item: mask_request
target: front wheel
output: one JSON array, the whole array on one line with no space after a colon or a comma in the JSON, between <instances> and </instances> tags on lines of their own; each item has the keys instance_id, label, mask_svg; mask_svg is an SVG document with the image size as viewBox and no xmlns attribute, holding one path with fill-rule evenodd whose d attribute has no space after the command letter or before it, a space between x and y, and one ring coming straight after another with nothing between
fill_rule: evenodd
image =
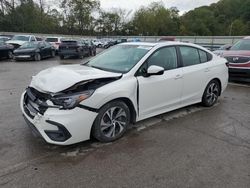
<instances>
[{"instance_id":1,"label":"front wheel","mask_svg":"<svg viewBox=\"0 0 250 188\"><path fill-rule=\"evenodd\" d=\"M35 62L36 61L40 61L41 60L41 56L40 53L36 53L34 57Z\"/></svg>"},{"instance_id":2,"label":"front wheel","mask_svg":"<svg viewBox=\"0 0 250 188\"><path fill-rule=\"evenodd\" d=\"M51 52L51 57L55 57L56 52L53 50Z\"/></svg>"},{"instance_id":3,"label":"front wheel","mask_svg":"<svg viewBox=\"0 0 250 188\"><path fill-rule=\"evenodd\" d=\"M116 140L123 136L124 132L125 133L130 122L130 111L128 107L124 102L120 101L114 101L105 105L101 108L92 128L92 133L94 137L98 140L102 142L111 142Z\"/></svg>"},{"instance_id":4,"label":"front wheel","mask_svg":"<svg viewBox=\"0 0 250 188\"><path fill-rule=\"evenodd\" d=\"M220 88L221 90L219 82L217 80L213 80L211 81L210 81L205 90L202 98L202 104L207 107L210 107L214 105L217 101L220 94Z\"/></svg>"},{"instance_id":5,"label":"front wheel","mask_svg":"<svg viewBox=\"0 0 250 188\"><path fill-rule=\"evenodd\" d=\"M9 59L13 59L13 52L12 51L8 51L8 57Z\"/></svg>"}]
</instances>

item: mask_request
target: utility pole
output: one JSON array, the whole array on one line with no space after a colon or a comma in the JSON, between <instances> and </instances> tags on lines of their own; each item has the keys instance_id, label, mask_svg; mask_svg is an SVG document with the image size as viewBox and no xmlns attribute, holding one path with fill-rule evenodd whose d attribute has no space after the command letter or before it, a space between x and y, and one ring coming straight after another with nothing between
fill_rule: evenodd
<instances>
[{"instance_id":1,"label":"utility pole","mask_svg":"<svg viewBox=\"0 0 250 188\"><path fill-rule=\"evenodd\" d=\"M232 35L232 31L234 22L232 22L230 26L229 36L231 36Z\"/></svg>"}]
</instances>

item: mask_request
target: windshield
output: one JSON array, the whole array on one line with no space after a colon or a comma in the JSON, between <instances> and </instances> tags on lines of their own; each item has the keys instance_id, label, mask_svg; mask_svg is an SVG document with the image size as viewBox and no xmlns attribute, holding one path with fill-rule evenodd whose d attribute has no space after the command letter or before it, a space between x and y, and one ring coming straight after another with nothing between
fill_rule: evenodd
<instances>
[{"instance_id":1,"label":"windshield","mask_svg":"<svg viewBox=\"0 0 250 188\"><path fill-rule=\"evenodd\" d=\"M130 45L119 45L121 46L116 46L103 53L99 55L95 58L89 61L86 65L89 66L104 70L113 72L126 73L132 69L139 61L152 47L150 46Z\"/></svg>"},{"instance_id":2,"label":"windshield","mask_svg":"<svg viewBox=\"0 0 250 188\"><path fill-rule=\"evenodd\" d=\"M11 39L14 40L27 41L29 41L29 37L27 36L22 36L16 35L18 36L15 36Z\"/></svg>"},{"instance_id":3,"label":"windshield","mask_svg":"<svg viewBox=\"0 0 250 188\"><path fill-rule=\"evenodd\" d=\"M250 50L250 39L243 39L245 40L241 40L237 42L237 43L232 46L230 50Z\"/></svg>"},{"instance_id":4,"label":"windshield","mask_svg":"<svg viewBox=\"0 0 250 188\"><path fill-rule=\"evenodd\" d=\"M39 43L30 42L26 42L28 43L24 43L20 48L22 49L27 48L36 48L38 44Z\"/></svg>"}]
</instances>

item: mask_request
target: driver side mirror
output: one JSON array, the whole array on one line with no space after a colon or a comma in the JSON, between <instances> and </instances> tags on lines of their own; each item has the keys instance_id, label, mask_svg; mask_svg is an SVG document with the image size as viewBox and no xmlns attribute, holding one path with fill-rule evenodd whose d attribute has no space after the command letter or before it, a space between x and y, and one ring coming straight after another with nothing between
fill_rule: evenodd
<instances>
[{"instance_id":1,"label":"driver side mirror","mask_svg":"<svg viewBox=\"0 0 250 188\"><path fill-rule=\"evenodd\" d=\"M153 65L151 65L147 70L146 75L145 73L145 77L147 77L155 75L163 75L164 73L164 68L159 66Z\"/></svg>"}]
</instances>

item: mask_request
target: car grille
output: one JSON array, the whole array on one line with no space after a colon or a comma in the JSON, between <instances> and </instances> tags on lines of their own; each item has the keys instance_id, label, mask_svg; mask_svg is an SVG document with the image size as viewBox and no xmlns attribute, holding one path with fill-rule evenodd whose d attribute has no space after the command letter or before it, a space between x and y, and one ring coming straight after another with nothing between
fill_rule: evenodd
<instances>
[{"instance_id":1,"label":"car grille","mask_svg":"<svg viewBox=\"0 0 250 188\"><path fill-rule=\"evenodd\" d=\"M48 108L48 106L46 102L48 98L49 100L49 95L44 93L42 93L38 91L33 88L27 88L26 91L25 95L24 93L24 98L23 105L25 113L31 118L33 119L38 113L43 115L46 111Z\"/></svg>"},{"instance_id":2,"label":"car grille","mask_svg":"<svg viewBox=\"0 0 250 188\"><path fill-rule=\"evenodd\" d=\"M229 61L227 62L234 63L246 63L250 61L250 57L242 57L234 56L230 56L228 57L224 57Z\"/></svg>"}]
</instances>

